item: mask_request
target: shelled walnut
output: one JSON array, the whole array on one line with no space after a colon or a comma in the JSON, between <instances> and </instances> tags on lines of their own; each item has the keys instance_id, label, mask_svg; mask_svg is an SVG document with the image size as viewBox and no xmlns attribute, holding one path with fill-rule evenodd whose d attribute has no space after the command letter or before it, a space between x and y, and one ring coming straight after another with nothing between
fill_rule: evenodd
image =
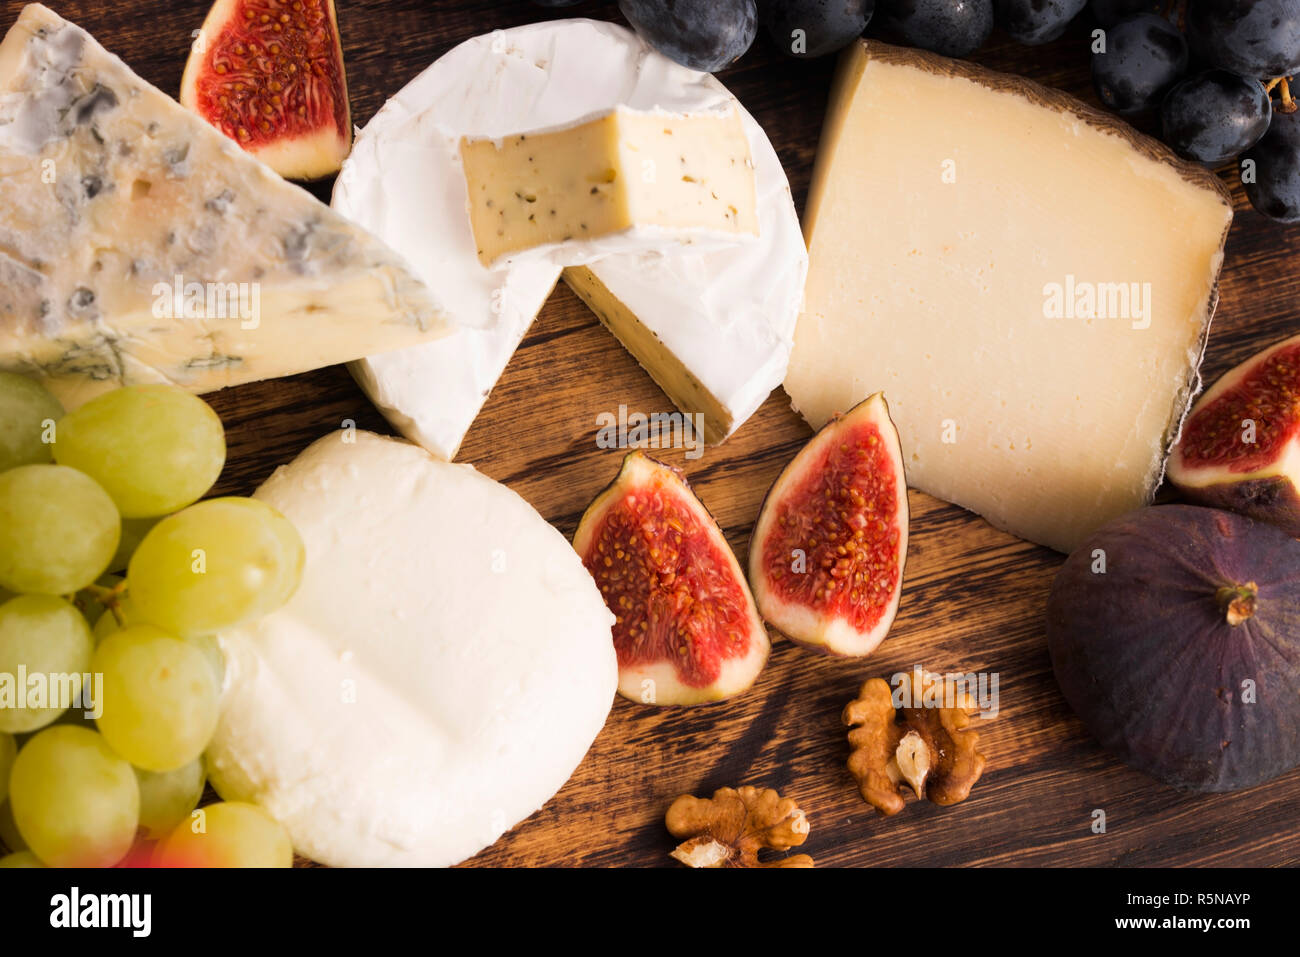
<instances>
[{"instance_id":1,"label":"shelled walnut","mask_svg":"<svg viewBox=\"0 0 1300 957\"><path fill-rule=\"evenodd\" d=\"M791 798L783 798L774 790L746 786L738 789L720 788L710 800L683 795L674 800L665 817L665 823L672 836L685 840L671 853L674 858L691 867L814 867L813 858L803 854L767 861L760 861L759 854L762 849L781 851L803 844L809 834L810 826L804 813Z\"/></svg>"},{"instance_id":2,"label":"shelled walnut","mask_svg":"<svg viewBox=\"0 0 1300 957\"><path fill-rule=\"evenodd\" d=\"M930 681L942 682L940 702L954 702L951 706L895 708L890 683L875 677L864 683L857 698L845 707L842 721L851 728L848 737L852 751L847 766L857 781L863 798L885 816L896 814L904 807L903 787L905 783L918 797L946 807L964 800L984 770L985 758L977 749L979 733L969 728L971 717L977 710L973 699L950 678L930 674ZM910 702L924 702L924 687L919 675L913 672Z\"/></svg>"}]
</instances>

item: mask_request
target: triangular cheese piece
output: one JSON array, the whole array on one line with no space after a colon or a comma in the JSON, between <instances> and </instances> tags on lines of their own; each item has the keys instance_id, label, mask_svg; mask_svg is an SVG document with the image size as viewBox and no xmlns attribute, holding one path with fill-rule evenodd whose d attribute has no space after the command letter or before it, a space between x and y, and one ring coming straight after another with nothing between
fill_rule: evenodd
<instances>
[{"instance_id":1,"label":"triangular cheese piece","mask_svg":"<svg viewBox=\"0 0 1300 957\"><path fill-rule=\"evenodd\" d=\"M196 392L303 371L429 341L447 329L431 294L392 250L259 162L129 69L84 31L40 5L28 5L0 45L0 368L36 375L70 407L114 386L144 382L172 381Z\"/></svg>"}]
</instances>

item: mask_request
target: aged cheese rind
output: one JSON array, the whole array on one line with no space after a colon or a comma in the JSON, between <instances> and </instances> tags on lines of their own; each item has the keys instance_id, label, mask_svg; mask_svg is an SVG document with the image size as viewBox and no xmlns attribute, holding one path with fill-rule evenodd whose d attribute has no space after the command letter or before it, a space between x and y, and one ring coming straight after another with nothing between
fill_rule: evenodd
<instances>
[{"instance_id":1,"label":"aged cheese rind","mask_svg":"<svg viewBox=\"0 0 1300 957\"><path fill-rule=\"evenodd\" d=\"M287 516L302 535L307 555L302 583L290 602L264 619L219 635L226 662L221 718L207 755L210 779L223 799L258 802L287 827L297 852L331 866L446 866L472 856L542 806L568 779L605 723L618 681L610 611L570 543L516 493L467 466L441 462L408 442L344 429L317 441L254 493Z\"/></svg>"},{"instance_id":2,"label":"aged cheese rind","mask_svg":"<svg viewBox=\"0 0 1300 957\"><path fill-rule=\"evenodd\" d=\"M469 212L480 261L489 266L503 257L517 258L524 251L556 244L574 245L609 237L611 253L657 252L675 242L696 242L711 237L721 245L757 233L753 166L743 124L735 109L719 113L675 114L660 110L639 111L619 107L556 129L540 130L500 137L461 137L460 152L466 179Z\"/></svg>"},{"instance_id":3,"label":"aged cheese rind","mask_svg":"<svg viewBox=\"0 0 1300 957\"><path fill-rule=\"evenodd\" d=\"M81 29L36 4L26 7L0 47L0 367L38 376L69 407L119 385L170 381L197 392L311 369L432 340L447 330L442 313L398 254L256 160L138 76Z\"/></svg>"},{"instance_id":4,"label":"aged cheese rind","mask_svg":"<svg viewBox=\"0 0 1300 957\"><path fill-rule=\"evenodd\" d=\"M608 255L574 267L571 276L586 270L611 297L629 308L646 331L672 352L716 402L684 411L707 412L710 404L723 410L705 431L725 435L741 424L783 379L807 268L807 255L782 164L761 128L714 77L684 68L656 53L626 28L606 22L576 19L541 23L477 37L451 50L390 100L359 136L335 188L334 207L371 229L406 255L420 276L436 289L461 332L413 349L371 357L352 365L353 373L380 410L405 435L443 458L452 458L483 403L562 271L545 258L487 270L480 265L464 208L466 193L457 150L461 135L502 137L521 129L557 126L619 106L684 113L739 111L756 171L758 239L716 248ZM657 381L665 383L665 369L651 370ZM426 229L434 218L445 225L440 231ZM634 343L624 342L644 362Z\"/></svg>"},{"instance_id":5,"label":"aged cheese rind","mask_svg":"<svg viewBox=\"0 0 1300 957\"><path fill-rule=\"evenodd\" d=\"M786 386L795 406L814 427L883 388L900 433L910 485L980 513L1000 528L1066 552L1107 520L1149 500L1163 475L1163 462L1196 390L1231 210L1226 192L1211 173L1179 161L1162 146L1063 94L936 56L864 41L845 52L833 92L804 221L812 263ZM1150 315L1049 317L1048 291L1133 283L1150 285Z\"/></svg>"}]
</instances>

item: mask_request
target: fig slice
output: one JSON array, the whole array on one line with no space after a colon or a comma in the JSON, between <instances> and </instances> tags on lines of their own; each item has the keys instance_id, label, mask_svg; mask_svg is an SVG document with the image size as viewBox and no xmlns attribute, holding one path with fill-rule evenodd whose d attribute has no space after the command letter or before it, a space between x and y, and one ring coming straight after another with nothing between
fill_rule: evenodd
<instances>
[{"instance_id":1,"label":"fig slice","mask_svg":"<svg viewBox=\"0 0 1300 957\"><path fill-rule=\"evenodd\" d=\"M190 53L182 79L180 102L287 179L313 180L338 172L351 147L353 129L334 0L215 0Z\"/></svg>"},{"instance_id":2,"label":"fig slice","mask_svg":"<svg viewBox=\"0 0 1300 957\"><path fill-rule=\"evenodd\" d=\"M767 661L770 643L741 568L720 527L694 494L680 471L634 450L626 455L616 480L597 496L582 516L573 543L617 620L612 631L619 667L618 693L631 700L656 705L691 705L727 699L751 687Z\"/></svg>"},{"instance_id":3,"label":"fig slice","mask_svg":"<svg viewBox=\"0 0 1300 957\"><path fill-rule=\"evenodd\" d=\"M785 468L767 494L751 539L749 557L750 581L760 612L768 623L797 643L838 656L862 657L874 650L885 637L895 617L900 599L908 536L908 500L899 439L882 393L876 393L825 425Z\"/></svg>"},{"instance_id":4,"label":"fig slice","mask_svg":"<svg viewBox=\"0 0 1300 957\"><path fill-rule=\"evenodd\" d=\"M1227 509L1280 527L1294 538L1300 535L1300 335L1272 345L1224 374L1192 407L1168 462L1167 477L1188 502Z\"/></svg>"}]
</instances>

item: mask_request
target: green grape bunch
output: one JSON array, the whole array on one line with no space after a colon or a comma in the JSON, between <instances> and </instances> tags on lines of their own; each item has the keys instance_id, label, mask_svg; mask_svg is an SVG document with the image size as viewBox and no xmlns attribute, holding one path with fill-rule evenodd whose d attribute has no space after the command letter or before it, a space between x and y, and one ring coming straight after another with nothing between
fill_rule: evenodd
<instances>
[{"instance_id":1,"label":"green grape bunch","mask_svg":"<svg viewBox=\"0 0 1300 957\"><path fill-rule=\"evenodd\" d=\"M288 602L300 583L305 561L305 546L290 521L257 499L231 497L207 499L227 460L222 421L202 399L171 385L134 386L108 392L69 412L37 382L10 372L0 372L0 844L0 867L105 867L140 858L138 841L157 842L153 856L160 865L290 866L293 851L284 827L253 805L219 804L195 813L206 784L202 755L217 728L224 668L217 632L264 617ZM196 836L189 829L191 812L211 818L210 837Z\"/></svg>"}]
</instances>

